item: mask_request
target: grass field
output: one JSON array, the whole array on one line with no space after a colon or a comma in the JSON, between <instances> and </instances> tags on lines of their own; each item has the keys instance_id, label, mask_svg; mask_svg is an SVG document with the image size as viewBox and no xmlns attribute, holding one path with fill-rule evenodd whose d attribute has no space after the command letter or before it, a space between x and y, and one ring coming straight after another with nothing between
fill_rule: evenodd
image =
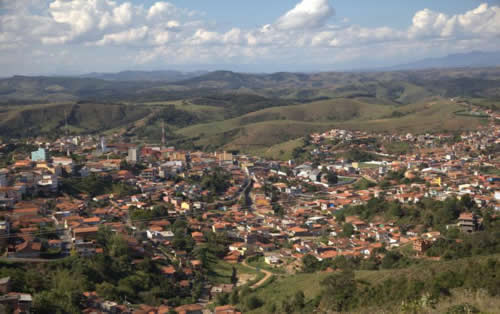
<instances>
[{"instance_id":1,"label":"grass field","mask_svg":"<svg viewBox=\"0 0 500 314\"><path fill-rule=\"evenodd\" d=\"M70 133L74 134L102 132L108 134L128 132L137 141L159 142L161 135L161 119L166 120L167 138L172 146L181 143L192 143L194 147L210 150L221 149L232 150L284 160L291 159L293 149L302 145L304 136L314 132L320 132L333 128L341 128L386 133L406 133L448 132L476 128L485 124L489 120L477 115L456 115L467 108L460 103L436 96L431 97L421 87L407 83L393 82L387 85L379 85L376 91L377 97L334 98L304 103L280 98L264 99L260 95L243 96L238 93L251 94L251 90L243 88L235 92L236 96L203 99L189 98L178 100L135 102L125 102L121 104L77 103L32 104L15 106L5 105L0 107L0 130L3 136L20 136L32 134L57 134L65 123L64 112L67 112ZM327 89L316 90L292 89L285 93L295 93L295 97L304 96L323 96L331 93ZM393 147L396 153L408 147ZM353 92L346 89L344 94L349 95ZM281 91L269 89L269 93ZM296 78L291 76L291 81L295 82Z\"/></svg>"},{"instance_id":2,"label":"grass field","mask_svg":"<svg viewBox=\"0 0 500 314\"><path fill-rule=\"evenodd\" d=\"M265 262L264 257L261 256L256 259L257 260L247 261L249 265L250 265L257 268L266 270L276 274L284 274L286 273L284 269L280 267L274 267L270 265Z\"/></svg>"},{"instance_id":3,"label":"grass field","mask_svg":"<svg viewBox=\"0 0 500 314\"><path fill-rule=\"evenodd\" d=\"M483 261L491 257L500 260L500 255L495 255L491 256L484 256L441 262L423 261L419 264L406 268L398 269L371 271L355 271L356 280L369 283L371 285L375 285L381 283L385 280L391 278L396 278L404 276L411 279L425 281L431 279L435 274L449 270L457 271L469 267L469 261ZM285 277L277 278L271 283L255 291L255 295L267 304L272 303L279 305L284 300L291 298L298 291L302 291L307 301L319 295L321 289L320 282L332 273L320 272L310 274L302 273ZM473 305L477 306L486 313L496 313L486 306L493 304L500 305L500 300L494 298L466 292L459 289L453 293L457 293L457 299L448 298L443 300L441 305L438 304L438 308L445 308L444 305L448 305L459 304L465 300L472 301ZM265 305L249 313L266 313L267 309ZM358 313L369 313L371 309L361 309ZM390 304L387 310L391 310Z\"/></svg>"},{"instance_id":4,"label":"grass field","mask_svg":"<svg viewBox=\"0 0 500 314\"><path fill-rule=\"evenodd\" d=\"M180 136L193 139L195 143L203 147L210 145L215 146L219 145L227 149L249 152L272 158L289 159L294 148L300 145L302 137L311 133L323 131L333 128L343 128L376 132L410 132L417 133L473 129L485 124L487 119L465 116L458 116L454 113L464 108L460 105L442 100L436 100L403 106L365 103L359 100L345 99L335 99L298 105L270 108L250 113L237 118L190 126L175 131ZM401 117L387 118L396 110L403 113ZM394 147L396 152L403 149Z\"/></svg>"},{"instance_id":5,"label":"grass field","mask_svg":"<svg viewBox=\"0 0 500 314\"><path fill-rule=\"evenodd\" d=\"M231 283L232 269L235 268L237 272L237 277L242 277L248 280L253 281L258 280L263 277L264 274L253 269L245 266L241 264L231 264L226 262L222 260L212 257L208 259L209 261L209 267L210 271L208 275L210 282L222 284L222 283L227 284Z\"/></svg>"}]
</instances>

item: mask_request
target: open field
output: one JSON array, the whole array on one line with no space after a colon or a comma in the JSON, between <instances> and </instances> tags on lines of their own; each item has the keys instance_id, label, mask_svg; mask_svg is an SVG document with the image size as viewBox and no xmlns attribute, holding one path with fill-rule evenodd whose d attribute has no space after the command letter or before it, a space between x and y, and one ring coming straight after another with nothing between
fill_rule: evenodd
<instances>
[{"instance_id":1,"label":"open field","mask_svg":"<svg viewBox=\"0 0 500 314\"><path fill-rule=\"evenodd\" d=\"M442 262L424 261L420 264L401 269L380 270L374 271L355 271L356 281L367 283L372 286L383 282L387 279L405 277L411 280L417 280L424 281L429 280L434 277L437 273L444 272L448 270L455 271L468 268L470 261L485 261L489 258L494 258L500 261L500 255L494 255L490 256L482 256ZM326 272L311 273L313 274L301 273L291 276L283 277L277 277L273 282L255 291L255 294L266 304L272 303L279 305L284 300L288 300L298 291L303 291L306 300L310 300L318 296L321 290L320 282L332 273ZM493 304L498 305L500 304L499 300L480 293L472 293L458 289L452 292L461 297L455 298L446 298L440 301L437 308L444 309L451 305L462 303L465 300L478 307L486 313L494 313L487 307ZM265 306L250 312L252 313L266 313L267 310ZM355 313L369 313L371 309L361 309ZM386 310L396 310L389 306ZM385 310L378 307L378 311Z\"/></svg>"},{"instance_id":2,"label":"open field","mask_svg":"<svg viewBox=\"0 0 500 314\"><path fill-rule=\"evenodd\" d=\"M324 131L331 128L343 128L377 132L413 132L417 133L439 131L454 131L466 129L473 129L485 124L487 120L479 117L465 116L458 116L454 113L463 108L459 105L442 100L432 104L424 103L405 106L378 105L343 99L337 99L306 104L272 108L256 111L237 118L196 125L180 129L176 133L184 137L191 138L200 146L205 146L209 144L218 143L226 149L240 150L256 152L265 156L271 156L283 159L289 158L291 150L296 147L302 137L313 132ZM385 118L396 110L403 112L403 116L395 118Z\"/></svg>"},{"instance_id":3,"label":"open field","mask_svg":"<svg viewBox=\"0 0 500 314\"><path fill-rule=\"evenodd\" d=\"M68 130L70 134L124 133L131 141L158 143L161 138L161 126L165 125L168 144L195 149L224 149L256 154L279 159L289 159L294 148L300 146L303 137L313 132L325 131L331 128L342 128L375 132L451 132L480 127L488 120L483 117L464 113L469 111L470 104L480 105L487 109L494 109L500 94L500 68L488 69L460 69L366 73L324 73L304 74L298 73L248 74L219 71L177 82L108 81L92 78L16 77L0 80L0 137L20 137L38 135L57 136L65 124L65 111L68 118Z\"/></svg>"}]
</instances>

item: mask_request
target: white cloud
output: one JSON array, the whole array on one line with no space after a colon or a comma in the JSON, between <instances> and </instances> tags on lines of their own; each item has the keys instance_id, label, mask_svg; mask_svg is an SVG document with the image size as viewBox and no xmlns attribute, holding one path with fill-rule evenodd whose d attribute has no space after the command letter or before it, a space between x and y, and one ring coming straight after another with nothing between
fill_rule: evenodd
<instances>
[{"instance_id":1,"label":"white cloud","mask_svg":"<svg viewBox=\"0 0 500 314\"><path fill-rule=\"evenodd\" d=\"M66 31L42 36L41 41L45 44L61 44L70 42L78 43L104 45L109 44L129 44L132 40L140 41L146 39L148 30L154 30L151 36L150 44L163 44L168 42L167 30L181 27L181 22L177 19L185 19L190 18L192 12L179 9L169 2L157 2L145 9L142 5L134 5L129 2L120 3L109 0L53 0L48 7L48 13L52 18L52 22L58 24L61 28L66 27Z\"/></svg>"},{"instance_id":2,"label":"white cloud","mask_svg":"<svg viewBox=\"0 0 500 314\"><path fill-rule=\"evenodd\" d=\"M300 29L316 28L324 25L328 19L334 15L335 13L334 9L329 5L328 0L303 0L291 10L278 19L276 25L278 28L283 30Z\"/></svg>"},{"instance_id":3,"label":"white cloud","mask_svg":"<svg viewBox=\"0 0 500 314\"><path fill-rule=\"evenodd\" d=\"M361 58L372 59L387 56L409 56L420 53L423 57L433 53L444 54L480 48L493 50L500 49L500 7L483 4L463 14L449 15L427 9L416 12L407 29L398 29L387 27L364 27L350 23L345 17L330 21L335 12L327 0L297 0L297 5L277 19L259 27L243 28L234 25L228 28L202 18L201 14L178 7L169 2L158 1L148 6L135 4L130 0L22 0L5 7L0 19L0 64L6 64L5 58L12 58L27 67L30 60L24 56L32 51L46 52L32 57L40 59L36 64L63 64L61 60L49 58L56 55L67 60L71 56L82 63L95 64L95 60L74 57L83 54L82 49L90 56L95 55L95 49L99 49L99 54L110 55L108 59L102 57L102 64L111 63L117 68L122 60L128 60L121 67L129 67L131 60L140 64L184 64L205 62L211 64L260 62L293 64L303 62L333 64ZM62 45L69 51L68 55L57 54ZM119 54L120 58L110 57Z\"/></svg>"},{"instance_id":4,"label":"white cloud","mask_svg":"<svg viewBox=\"0 0 500 314\"><path fill-rule=\"evenodd\" d=\"M500 35L500 8L495 6L490 7L485 3L480 5L475 9L469 11L462 14L450 16L445 14L426 9L419 11L414 15L411 27L408 32L409 38L436 37L444 38L451 37L463 38L470 37L479 37Z\"/></svg>"},{"instance_id":5,"label":"white cloud","mask_svg":"<svg viewBox=\"0 0 500 314\"><path fill-rule=\"evenodd\" d=\"M242 33L241 29L237 28L234 28L224 34L223 38L223 42L229 44L241 44L242 42Z\"/></svg>"},{"instance_id":6,"label":"white cloud","mask_svg":"<svg viewBox=\"0 0 500 314\"><path fill-rule=\"evenodd\" d=\"M127 44L132 43L145 38L147 34L148 30L148 26L143 26L141 27L132 29L125 31L120 32L111 34L106 34L103 39L96 42L96 45L101 46L112 44Z\"/></svg>"},{"instance_id":7,"label":"white cloud","mask_svg":"<svg viewBox=\"0 0 500 314\"><path fill-rule=\"evenodd\" d=\"M221 37L217 32L209 31L205 29L198 29L193 36L186 41L186 42L191 44L198 45L210 43L215 43L220 40Z\"/></svg>"},{"instance_id":8,"label":"white cloud","mask_svg":"<svg viewBox=\"0 0 500 314\"><path fill-rule=\"evenodd\" d=\"M163 17L175 14L177 10L176 11L176 7L172 4L167 2L157 2L153 5L152 5L148 11L147 18L151 19L159 17Z\"/></svg>"}]
</instances>

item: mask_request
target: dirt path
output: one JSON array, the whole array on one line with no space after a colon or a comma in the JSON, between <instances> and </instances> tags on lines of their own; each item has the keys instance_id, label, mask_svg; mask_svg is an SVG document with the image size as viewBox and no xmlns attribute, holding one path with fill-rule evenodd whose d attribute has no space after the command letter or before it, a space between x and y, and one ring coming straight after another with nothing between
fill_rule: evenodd
<instances>
[{"instance_id":1,"label":"dirt path","mask_svg":"<svg viewBox=\"0 0 500 314\"><path fill-rule=\"evenodd\" d=\"M255 289L259 287L265 283L273 274L272 273L268 271L263 269L259 269L259 271L263 272L265 275L261 280L251 286L250 287L250 288ZM243 265L252 269L257 270L256 268L247 264L245 260L242 263Z\"/></svg>"}]
</instances>

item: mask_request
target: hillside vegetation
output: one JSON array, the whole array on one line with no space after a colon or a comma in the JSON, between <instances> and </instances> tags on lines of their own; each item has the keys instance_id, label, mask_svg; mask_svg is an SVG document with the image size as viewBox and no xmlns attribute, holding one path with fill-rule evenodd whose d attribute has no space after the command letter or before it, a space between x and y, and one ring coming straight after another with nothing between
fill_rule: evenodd
<instances>
[{"instance_id":1,"label":"hillside vegetation","mask_svg":"<svg viewBox=\"0 0 500 314\"><path fill-rule=\"evenodd\" d=\"M500 301L494 297L499 292L494 283L485 281L477 282L482 275L491 276L494 280L500 258L497 254L489 257L474 257L442 262L427 261L406 268L371 271L355 271L354 278L357 288L355 294L351 298L361 298L352 302L356 305L349 308L350 313L380 313L395 312L442 313L452 306L468 303L485 313L493 313L491 309L500 307ZM301 291L304 295L305 306L320 306L320 296L325 287L325 280L332 276L339 276L342 271L332 272L301 273L291 276L277 277L265 286L251 293L263 302L263 306L253 310L249 313L269 313L270 309L280 310L284 304L293 300L294 296ZM441 285L436 292L442 296L423 306L402 302L420 294L424 290L429 288L435 283ZM447 293L444 289L450 289Z\"/></svg>"},{"instance_id":2,"label":"hillside vegetation","mask_svg":"<svg viewBox=\"0 0 500 314\"><path fill-rule=\"evenodd\" d=\"M115 81L90 78L48 77L15 77L0 80L0 137L15 137L57 134L65 124L66 113L69 133L74 134L106 132L126 134L132 141L137 139L158 142L161 137L161 128L164 124L169 144L194 148L235 150L268 154L285 158L295 146L284 143L294 143L307 134L335 127L382 132L398 131L403 132L455 131L465 128L475 129L486 121L483 117L456 114L466 108L465 101L495 110L500 96L500 68L487 68L360 73L320 73L308 74L294 73L248 74L219 71L176 82L160 81Z\"/></svg>"}]
</instances>

